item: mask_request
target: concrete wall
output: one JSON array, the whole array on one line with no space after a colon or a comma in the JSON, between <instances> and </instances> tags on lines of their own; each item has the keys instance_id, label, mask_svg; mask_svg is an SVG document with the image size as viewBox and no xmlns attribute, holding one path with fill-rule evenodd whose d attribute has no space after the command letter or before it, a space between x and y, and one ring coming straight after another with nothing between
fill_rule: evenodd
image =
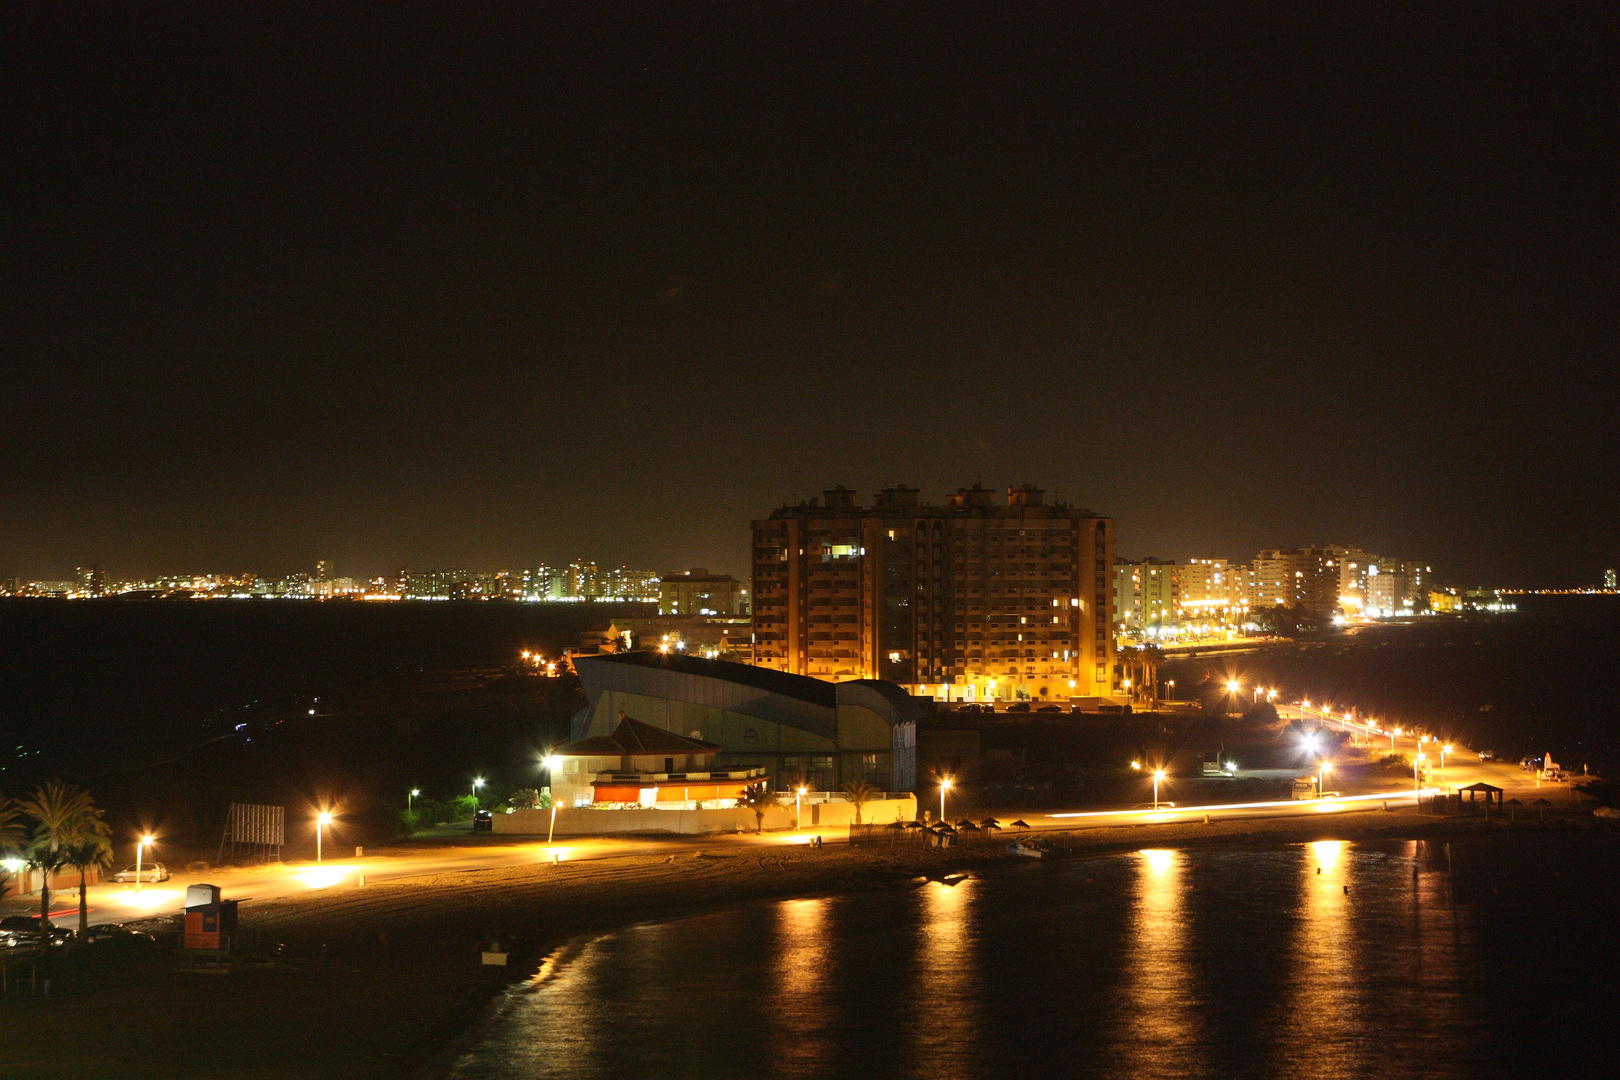
<instances>
[{"instance_id":1,"label":"concrete wall","mask_svg":"<svg viewBox=\"0 0 1620 1080\"><path fill-rule=\"evenodd\" d=\"M614 810L558 807L555 836L564 837L656 832L686 834L706 834L756 830L754 812L744 809L681 810L645 809ZM846 828L854 819L854 804L843 801L803 805L801 827L806 830ZM549 810L517 810L510 814L493 814L493 832L515 835L545 836L552 818ZM866 802L862 810L862 822L878 824L915 819L918 810L915 797ZM764 825L767 830L791 829L794 807L790 801L767 812Z\"/></svg>"}]
</instances>

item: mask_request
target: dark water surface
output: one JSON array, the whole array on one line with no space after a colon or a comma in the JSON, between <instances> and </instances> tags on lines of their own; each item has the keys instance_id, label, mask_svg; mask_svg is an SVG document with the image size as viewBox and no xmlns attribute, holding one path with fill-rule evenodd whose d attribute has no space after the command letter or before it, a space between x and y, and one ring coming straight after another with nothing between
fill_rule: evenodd
<instances>
[{"instance_id":1,"label":"dark water surface","mask_svg":"<svg viewBox=\"0 0 1620 1080\"><path fill-rule=\"evenodd\" d=\"M1015 867L956 885L786 901L630 928L558 951L532 983L514 991L484 1039L450 1070L457 1080L536 1078L757 1077L1458 1077L1609 1072L1616 1047L1608 992L1616 928L1617 845L1599 836L1543 835L1464 841L1356 844L1333 841L1263 850L1147 851L1049 866Z\"/></svg>"}]
</instances>

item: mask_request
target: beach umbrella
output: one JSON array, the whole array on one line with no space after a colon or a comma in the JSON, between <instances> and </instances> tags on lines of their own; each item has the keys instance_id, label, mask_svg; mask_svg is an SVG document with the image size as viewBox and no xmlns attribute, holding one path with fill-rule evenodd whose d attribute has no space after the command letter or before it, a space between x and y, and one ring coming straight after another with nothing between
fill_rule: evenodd
<instances>
[{"instance_id":1,"label":"beach umbrella","mask_svg":"<svg viewBox=\"0 0 1620 1080\"><path fill-rule=\"evenodd\" d=\"M979 831L979 826L967 818L956 823L956 828L966 831Z\"/></svg>"},{"instance_id":2,"label":"beach umbrella","mask_svg":"<svg viewBox=\"0 0 1620 1080\"><path fill-rule=\"evenodd\" d=\"M900 821L894 821L885 826L886 829L895 830L904 830L908 824Z\"/></svg>"},{"instance_id":3,"label":"beach umbrella","mask_svg":"<svg viewBox=\"0 0 1620 1080\"><path fill-rule=\"evenodd\" d=\"M916 820L912 820L904 822L903 827L907 829L923 829L928 827L921 822Z\"/></svg>"},{"instance_id":4,"label":"beach umbrella","mask_svg":"<svg viewBox=\"0 0 1620 1080\"><path fill-rule=\"evenodd\" d=\"M1507 805L1510 807L1517 807L1523 805L1522 801L1516 797L1507 801ZM1510 809L1510 821L1515 819L1515 811Z\"/></svg>"},{"instance_id":5,"label":"beach umbrella","mask_svg":"<svg viewBox=\"0 0 1620 1080\"><path fill-rule=\"evenodd\" d=\"M1543 797L1536 799L1531 805L1537 806L1540 819L1544 822L1545 812L1545 807L1553 805L1550 801Z\"/></svg>"},{"instance_id":6,"label":"beach umbrella","mask_svg":"<svg viewBox=\"0 0 1620 1080\"><path fill-rule=\"evenodd\" d=\"M999 830L1002 828L995 818L986 818L979 823L981 828L987 830Z\"/></svg>"},{"instance_id":7,"label":"beach umbrella","mask_svg":"<svg viewBox=\"0 0 1620 1080\"><path fill-rule=\"evenodd\" d=\"M1030 828L1029 824L1021 819L1012 822L1014 827L1021 829L1026 829Z\"/></svg>"}]
</instances>

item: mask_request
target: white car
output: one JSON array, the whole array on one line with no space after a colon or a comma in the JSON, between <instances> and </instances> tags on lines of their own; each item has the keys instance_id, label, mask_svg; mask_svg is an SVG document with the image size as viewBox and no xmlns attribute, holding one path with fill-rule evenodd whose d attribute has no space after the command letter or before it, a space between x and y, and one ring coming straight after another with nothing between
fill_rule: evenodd
<instances>
[{"instance_id":1,"label":"white car","mask_svg":"<svg viewBox=\"0 0 1620 1080\"><path fill-rule=\"evenodd\" d=\"M165 866L159 863L142 864L139 874L133 865L113 875L112 880L120 884L138 882L161 882L169 879L170 875Z\"/></svg>"}]
</instances>

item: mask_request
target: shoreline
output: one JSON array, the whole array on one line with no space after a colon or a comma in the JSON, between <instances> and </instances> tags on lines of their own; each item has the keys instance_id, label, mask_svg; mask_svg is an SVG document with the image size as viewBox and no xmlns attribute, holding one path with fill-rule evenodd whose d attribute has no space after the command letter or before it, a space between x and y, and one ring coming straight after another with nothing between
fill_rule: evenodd
<instances>
[{"instance_id":1,"label":"shoreline","mask_svg":"<svg viewBox=\"0 0 1620 1080\"><path fill-rule=\"evenodd\" d=\"M179 972L165 955L146 966L70 987L53 999L15 997L0 1007L0 1029L30 1036L0 1038L0 1073L23 1080L83 1069L116 1068L121 1076L305 1080L374 1077L444 1080L461 1052L475 1045L519 986L531 981L556 950L637 924L671 920L764 901L912 886L920 879L1026 864L998 842L941 850L917 843L891 847L709 849L668 855L632 855L557 865L539 863L319 891L242 908L242 928L265 944L286 942L279 960L212 977ZM1365 810L1324 816L1083 828L1041 834L1083 859L1154 847L1266 847L1333 839L1355 842L1550 832L1604 835L1611 831L1564 817L1515 824L1422 815L1408 811ZM508 967L480 967L476 950L479 936L494 932L513 940ZM235 1033L228 1045L201 1049L189 1035L201 1015ZM174 926L175 915L149 921L149 927Z\"/></svg>"}]
</instances>

